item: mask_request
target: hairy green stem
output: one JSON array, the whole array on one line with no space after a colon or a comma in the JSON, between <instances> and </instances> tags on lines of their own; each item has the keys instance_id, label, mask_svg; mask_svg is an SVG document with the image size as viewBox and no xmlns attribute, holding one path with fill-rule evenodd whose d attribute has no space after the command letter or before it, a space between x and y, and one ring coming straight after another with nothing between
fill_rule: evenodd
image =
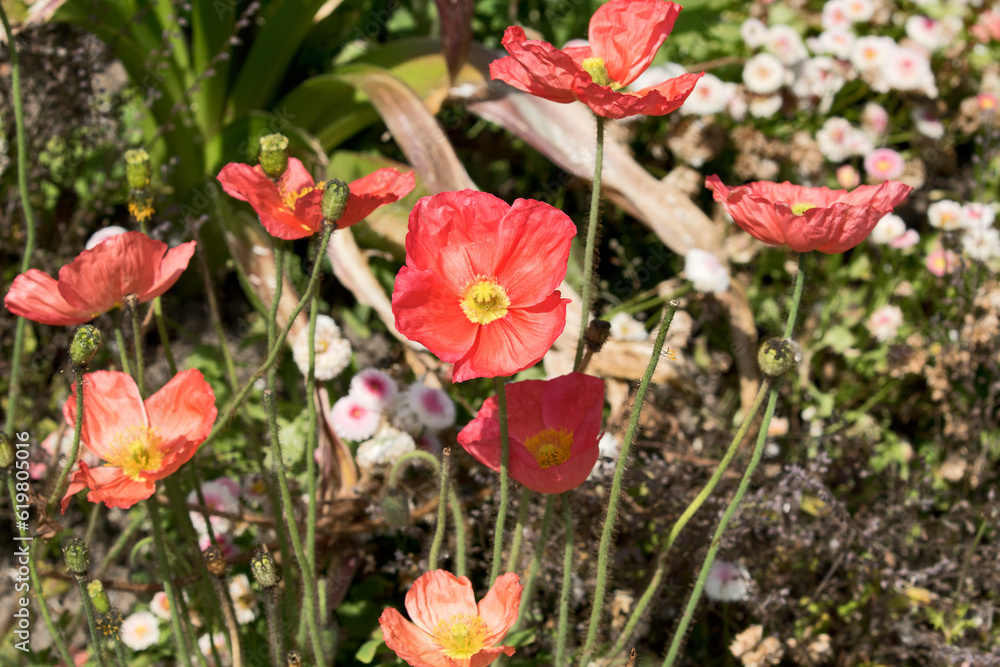
<instances>
[{"instance_id":1,"label":"hairy green stem","mask_svg":"<svg viewBox=\"0 0 1000 667\"><path fill-rule=\"evenodd\" d=\"M596 125L597 129L594 176L588 224L584 261L584 270L581 287L581 320L578 343L574 363L574 368L580 368L585 346L584 338L589 322L592 286L595 260L595 248L599 223L601 179L604 143L604 118L596 115Z\"/></svg>"},{"instance_id":2,"label":"hairy green stem","mask_svg":"<svg viewBox=\"0 0 1000 667\"><path fill-rule=\"evenodd\" d=\"M65 466L61 470L55 486L46 505L47 514L54 514L57 505L65 493L68 486L68 475L76 462L79 452L84 414L84 369L74 364L73 369L75 381L76 403L76 413L73 440L70 453Z\"/></svg>"},{"instance_id":3,"label":"hairy green stem","mask_svg":"<svg viewBox=\"0 0 1000 667\"><path fill-rule=\"evenodd\" d=\"M519 503L519 508L511 546L507 561L506 570L509 572L516 572L517 568L520 549L523 541L523 535L532 491L526 487L522 487Z\"/></svg>"},{"instance_id":4,"label":"hairy green stem","mask_svg":"<svg viewBox=\"0 0 1000 667\"><path fill-rule=\"evenodd\" d=\"M428 570L437 570L437 563L441 547L443 543L447 524L447 511L450 467L451 453L450 447L445 447L443 451L439 477L440 483L438 501L436 528L430 551L428 562Z\"/></svg>"},{"instance_id":5,"label":"hairy green stem","mask_svg":"<svg viewBox=\"0 0 1000 667\"><path fill-rule=\"evenodd\" d=\"M568 628L568 615L569 601L572 585L572 579L574 540L573 514L568 492L564 492L561 496L565 531L565 539L563 569L563 576L559 602L557 640L555 667L563 667L568 664L566 657L566 647L569 633Z\"/></svg>"},{"instance_id":6,"label":"hairy green stem","mask_svg":"<svg viewBox=\"0 0 1000 667\"><path fill-rule=\"evenodd\" d=\"M144 370L143 337L142 328L138 304L138 299L131 296L128 300L128 308L131 318L135 351L136 365L136 379L140 395L143 399L147 398Z\"/></svg>"},{"instance_id":7,"label":"hairy green stem","mask_svg":"<svg viewBox=\"0 0 1000 667\"><path fill-rule=\"evenodd\" d=\"M161 297L157 296L152 302L154 317L164 354L171 377L177 374L177 365L173 355L165 320L162 308Z\"/></svg>"},{"instance_id":8,"label":"hairy green stem","mask_svg":"<svg viewBox=\"0 0 1000 667\"><path fill-rule=\"evenodd\" d=\"M449 503L455 528L456 555L455 560L456 576L467 576L467 551L465 523L465 518L457 495L453 488L449 492Z\"/></svg>"},{"instance_id":9,"label":"hairy green stem","mask_svg":"<svg viewBox=\"0 0 1000 667\"><path fill-rule=\"evenodd\" d=\"M114 327L116 343L118 348L120 361L123 373L131 375L130 365L128 360L127 349L121 327L117 319Z\"/></svg>"},{"instance_id":10,"label":"hairy green stem","mask_svg":"<svg viewBox=\"0 0 1000 667\"><path fill-rule=\"evenodd\" d=\"M236 619L234 605L224 578L213 576L211 578L215 592L221 606L224 622L228 632L230 653L233 667L242 667L243 661L242 647L240 641L238 625Z\"/></svg>"},{"instance_id":11,"label":"hairy green stem","mask_svg":"<svg viewBox=\"0 0 1000 667\"><path fill-rule=\"evenodd\" d=\"M433 469L436 474L440 474L440 461L433 455L428 452L420 450L414 450L399 457L391 469L387 484L390 488L394 488L398 487L402 475L412 462L421 461L428 464Z\"/></svg>"},{"instance_id":12,"label":"hairy green stem","mask_svg":"<svg viewBox=\"0 0 1000 667\"><path fill-rule=\"evenodd\" d=\"M306 471L307 503L306 538L305 549L308 567L314 581L317 576L315 551L317 510L317 494L316 465L314 452L318 446L318 420L315 395L316 390L315 363L315 335L319 301L318 281L310 295L310 305L307 346L308 354L308 366L306 386L306 396L308 425L306 451ZM314 270L321 271L324 254L320 253L314 256ZM320 613L325 623L326 615L325 610L320 609ZM327 223L325 227L336 227Z\"/></svg>"},{"instance_id":13,"label":"hairy green stem","mask_svg":"<svg viewBox=\"0 0 1000 667\"><path fill-rule=\"evenodd\" d=\"M75 576L80 592L83 606L87 620L94 655L99 666L105 667L106 663L104 659L103 644L100 635L97 630L95 612L87 588L87 577L82 575Z\"/></svg>"},{"instance_id":14,"label":"hairy green stem","mask_svg":"<svg viewBox=\"0 0 1000 667\"><path fill-rule=\"evenodd\" d=\"M495 381L498 401L501 444L500 479L500 496L494 534L494 545L490 581L490 588L499 576L502 563L504 528L509 498L509 445L507 405L506 396L506 378L497 377Z\"/></svg>"},{"instance_id":15,"label":"hairy green stem","mask_svg":"<svg viewBox=\"0 0 1000 667\"><path fill-rule=\"evenodd\" d=\"M14 37L6 12L0 2L0 15L7 38L11 72L11 95L14 108L17 152L18 186L24 218L26 241L21 263L21 274L26 273L31 267L31 261L35 246L36 227L28 190L27 173L27 147L21 88L19 60ZM25 317L18 317L15 329L14 346L12 352L9 379L7 411L4 426L4 434L10 437L14 435L14 420L20 393L20 369L22 361L26 323Z\"/></svg>"},{"instance_id":16,"label":"hairy green stem","mask_svg":"<svg viewBox=\"0 0 1000 667\"><path fill-rule=\"evenodd\" d=\"M745 438L768 393L769 382L765 380L761 385L756 396L724 456L710 479L674 524L659 551L654 573L644 592L635 606L615 645L612 655L619 655L625 648L649 604L659 588L666 570L667 556L682 530L709 497L719 483Z\"/></svg>"},{"instance_id":17,"label":"hairy green stem","mask_svg":"<svg viewBox=\"0 0 1000 667\"><path fill-rule=\"evenodd\" d=\"M638 427L639 418L647 390L659 359L670 325L679 305L678 301L670 301L665 305L657 337L655 341L650 359L637 391L629 421L617 461L609 497L609 502L599 547L594 601L585 642L579 664L584 667L589 665L596 641L607 584L611 545L624 476L633 441Z\"/></svg>"},{"instance_id":18,"label":"hairy green stem","mask_svg":"<svg viewBox=\"0 0 1000 667\"><path fill-rule=\"evenodd\" d=\"M517 621L508 633L508 635L519 630L524 624L530 611L530 606L547 544L548 536L556 495L552 494L546 494L546 501L542 523L538 539L535 545L534 553L527 578L522 593Z\"/></svg>"},{"instance_id":19,"label":"hairy green stem","mask_svg":"<svg viewBox=\"0 0 1000 667\"><path fill-rule=\"evenodd\" d=\"M151 521L160 575L170 608L170 617L172 631L179 650L177 658L183 667L191 667L190 657L192 654L188 634L179 614L179 598L178 593L175 589L167 557L166 541L160 519L159 509L155 494L144 502Z\"/></svg>"},{"instance_id":20,"label":"hairy green stem","mask_svg":"<svg viewBox=\"0 0 1000 667\"><path fill-rule=\"evenodd\" d=\"M263 596L269 632L269 645L272 665L284 665L284 639L283 626L278 601L278 586L274 586L264 589Z\"/></svg>"}]
</instances>

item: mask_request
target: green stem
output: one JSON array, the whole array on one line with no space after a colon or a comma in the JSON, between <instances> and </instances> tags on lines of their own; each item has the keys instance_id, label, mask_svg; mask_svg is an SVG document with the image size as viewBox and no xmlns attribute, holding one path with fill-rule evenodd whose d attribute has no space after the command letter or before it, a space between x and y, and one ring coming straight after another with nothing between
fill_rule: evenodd
<instances>
[{"instance_id":1,"label":"green stem","mask_svg":"<svg viewBox=\"0 0 1000 667\"><path fill-rule=\"evenodd\" d=\"M162 309L161 297L157 297L152 300L154 317L164 354L171 376L177 375L177 367L175 359L173 355L171 346Z\"/></svg>"},{"instance_id":2,"label":"green stem","mask_svg":"<svg viewBox=\"0 0 1000 667\"><path fill-rule=\"evenodd\" d=\"M517 621L508 633L508 635L519 630L527 620L538 574L541 568L541 563L544 557L556 494L547 494L545 507L541 529L535 547L533 558L522 594L520 604Z\"/></svg>"},{"instance_id":3,"label":"green stem","mask_svg":"<svg viewBox=\"0 0 1000 667\"><path fill-rule=\"evenodd\" d=\"M269 645L272 665L284 665L284 637L279 607L277 586L273 586L263 591L264 602L269 631Z\"/></svg>"},{"instance_id":4,"label":"green stem","mask_svg":"<svg viewBox=\"0 0 1000 667\"><path fill-rule=\"evenodd\" d=\"M578 368L582 359L585 345L584 338L589 322L593 276L594 272L596 238L599 227L599 210L604 141L604 117L596 116L596 123L597 130L594 177L588 224L584 261L584 270L581 288L581 322L578 343L574 363L574 368Z\"/></svg>"},{"instance_id":5,"label":"green stem","mask_svg":"<svg viewBox=\"0 0 1000 667\"><path fill-rule=\"evenodd\" d=\"M106 664L104 658L101 638L97 630L94 608L87 589L87 580L86 576L78 576L76 578L80 592L85 613L87 619L92 646L92 652L96 658L97 662L100 667L105 667Z\"/></svg>"},{"instance_id":6,"label":"green stem","mask_svg":"<svg viewBox=\"0 0 1000 667\"><path fill-rule=\"evenodd\" d=\"M391 469L387 484L391 488L395 488L399 486L400 478L410 463L418 460L426 463L431 466L436 473L440 474L440 463L437 458L428 452L420 450L414 450L399 457Z\"/></svg>"},{"instance_id":7,"label":"green stem","mask_svg":"<svg viewBox=\"0 0 1000 667\"><path fill-rule=\"evenodd\" d=\"M624 475L646 393L661 353L669 327L679 305L676 300L666 303L650 359L637 391L629 422L617 461L609 498L608 508L599 547L594 601L580 664L584 667L589 665L596 641L607 583L611 544Z\"/></svg>"},{"instance_id":8,"label":"green stem","mask_svg":"<svg viewBox=\"0 0 1000 667\"><path fill-rule=\"evenodd\" d=\"M307 561L306 567L310 567L311 578L316 579L315 538L316 516L317 518L316 466L314 453L318 445L318 421L315 394L316 379L315 374L315 334L318 309L318 289L314 289L310 296L310 305L307 346L308 354L308 367L306 383L306 397L308 425L306 451L306 472L307 504L306 539L305 549ZM316 265L322 265L323 255L317 255L314 259Z\"/></svg>"},{"instance_id":9,"label":"green stem","mask_svg":"<svg viewBox=\"0 0 1000 667\"><path fill-rule=\"evenodd\" d=\"M615 645L612 655L618 655L624 650L647 607L658 590L666 570L667 556L682 530L711 494L719 483L746 436L765 399L770 382L763 382L730 445L711 478L674 524L658 554L654 574L631 614Z\"/></svg>"},{"instance_id":10,"label":"green stem","mask_svg":"<svg viewBox=\"0 0 1000 667\"><path fill-rule=\"evenodd\" d=\"M135 349L136 367L136 379L140 395L143 399L147 398L144 370L143 337L137 298L133 297L129 299L128 310L130 311L133 333L133 340Z\"/></svg>"},{"instance_id":11,"label":"green stem","mask_svg":"<svg viewBox=\"0 0 1000 667\"><path fill-rule=\"evenodd\" d=\"M119 636L114 640L116 659L119 667L127 667L127 661L124 650L123 645Z\"/></svg>"},{"instance_id":12,"label":"green stem","mask_svg":"<svg viewBox=\"0 0 1000 667\"><path fill-rule=\"evenodd\" d=\"M442 454L442 459L440 467L440 485L438 501L436 529L429 555L428 570L436 570L440 550L443 543L447 524L447 512L450 466L451 452L450 447L445 447Z\"/></svg>"},{"instance_id":13,"label":"green stem","mask_svg":"<svg viewBox=\"0 0 1000 667\"><path fill-rule=\"evenodd\" d=\"M116 560L118 556L130 542L132 537L139 528L141 524L142 515L138 513L132 513L129 523L125 529L118 537L100 564L94 572L94 577L99 579L110 564Z\"/></svg>"},{"instance_id":14,"label":"green stem","mask_svg":"<svg viewBox=\"0 0 1000 667\"><path fill-rule=\"evenodd\" d=\"M284 243L275 239L274 248L275 272L275 285L271 303L269 309L267 327L268 349L270 355L276 348L277 317L283 290ZM268 369L267 385L272 387L277 367ZM301 299L307 302L311 300L311 292L307 291Z\"/></svg>"},{"instance_id":15,"label":"green stem","mask_svg":"<svg viewBox=\"0 0 1000 667\"><path fill-rule=\"evenodd\" d=\"M784 332L784 338L789 339L792 337L803 292L804 284L804 277L801 265L801 254L796 254L793 259L796 270L793 286L793 293L792 300L790 304L789 313ZM762 426L762 430L766 431L766 427Z\"/></svg>"},{"instance_id":16,"label":"green stem","mask_svg":"<svg viewBox=\"0 0 1000 667\"><path fill-rule=\"evenodd\" d=\"M210 316L219 342L219 346L224 360L230 389L234 394L238 391L239 383L235 365L226 337L225 329L222 320L212 278L205 251L196 225L192 221L189 226L196 244L198 264L204 287Z\"/></svg>"},{"instance_id":17,"label":"green stem","mask_svg":"<svg viewBox=\"0 0 1000 667\"><path fill-rule=\"evenodd\" d=\"M27 147L21 90L19 61L14 36L4 8L0 3L0 15L7 38L11 70L11 93L14 109L17 152L18 186L25 223L26 241L21 264L21 274L26 273L31 267L31 261L35 246L35 221L29 195L27 177ZM16 324L10 371L8 375L9 381L7 411L4 426L4 434L11 438L14 433L14 419L20 394L20 369L22 361L26 323L25 318L19 317Z\"/></svg>"},{"instance_id":18,"label":"green stem","mask_svg":"<svg viewBox=\"0 0 1000 667\"><path fill-rule=\"evenodd\" d=\"M506 379L497 377L495 381L498 401L501 443L500 482L500 497L495 527L493 557L490 580L490 588L499 576L502 562L504 528L509 498L509 475L508 471L509 459L509 438L508 431L506 391Z\"/></svg>"},{"instance_id":19,"label":"green stem","mask_svg":"<svg viewBox=\"0 0 1000 667\"><path fill-rule=\"evenodd\" d=\"M775 383L771 388L768 403L751 460L744 474L736 493L727 507L713 536L710 548L700 571L681 620L676 630L662 667L669 667L674 664L699 601L709 572L722 543L722 536L729 522L746 493L753 474L762 456L767 440L767 428L774 413L779 392L779 384Z\"/></svg>"},{"instance_id":20,"label":"green stem","mask_svg":"<svg viewBox=\"0 0 1000 667\"><path fill-rule=\"evenodd\" d=\"M453 488L449 491L449 503L452 515L452 520L455 527L455 532L456 554L455 560L456 564L456 576L467 576L467 550L465 524L465 518L457 495Z\"/></svg>"},{"instance_id":21,"label":"green stem","mask_svg":"<svg viewBox=\"0 0 1000 667\"><path fill-rule=\"evenodd\" d=\"M115 328L114 326L116 342L119 352L120 361L122 368L122 372L131 375L130 365L128 361L127 350L121 328L120 324L116 321Z\"/></svg>"},{"instance_id":22,"label":"green stem","mask_svg":"<svg viewBox=\"0 0 1000 667\"><path fill-rule=\"evenodd\" d=\"M563 576L559 603L557 641L555 667L563 667L568 664L566 657L566 648L568 636L568 611L572 582L574 539L573 514L568 492L561 494L565 532L564 560L563 565Z\"/></svg>"},{"instance_id":23,"label":"green stem","mask_svg":"<svg viewBox=\"0 0 1000 667\"><path fill-rule=\"evenodd\" d=\"M325 658L321 642L316 615L317 611L315 600L316 589L313 577L294 515L294 509L285 471L282 449L277 427L275 402L272 386L264 391L264 405L269 427L272 446L272 457L274 462L275 474L278 480L283 514L287 519L286 523L292 547L301 572L305 605L304 613L314 656L314 663L320 667L325 666Z\"/></svg>"},{"instance_id":24,"label":"green stem","mask_svg":"<svg viewBox=\"0 0 1000 667\"><path fill-rule=\"evenodd\" d=\"M55 513L55 509L65 493L68 486L68 476L77 459L81 439L84 410L84 369L74 364L73 369L75 380L76 406L76 416L74 424L74 435L70 453L65 466L60 473L52 493L46 505L46 512L51 515Z\"/></svg>"},{"instance_id":25,"label":"green stem","mask_svg":"<svg viewBox=\"0 0 1000 667\"><path fill-rule=\"evenodd\" d=\"M240 642L238 627L235 615L234 605L224 578L211 576L217 599L221 606L224 622L229 638L229 647L232 658L233 667L242 667L243 661L242 648Z\"/></svg>"},{"instance_id":26,"label":"green stem","mask_svg":"<svg viewBox=\"0 0 1000 667\"><path fill-rule=\"evenodd\" d=\"M27 521L17 520L17 525L19 536L15 538L16 541L29 544L28 566L32 591L46 627L61 658L68 665L74 664L66 645L63 636L52 619L43 588L37 569L37 550L34 546L34 538L28 536ZM7 488L11 501L11 507L17 511L17 506L25 504L17 502L17 494L13 475L8 473L0 473L7 476Z\"/></svg>"},{"instance_id":27,"label":"green stem","mask_svg":"<svg viewBox=\"0 0 1000 667\"><path fill-rule=\"evenodd\" d=\"M190 655L192 654L188 637L179 615L179 607L177 591L175 591L166 551L166 542L162 526L160 522L159 509L155 495L145 501L153 529L156 552L161 577L170 608L171 626L174 637L179 649L179 654L177 658L184 667L191 667Z\"/></svg>"},{"instance_id":28,"label":"green stem","mask_svg":"<svg viewBox=\"0 0 1000 667\"><path fill-rule=\"evenodd\" d=\"M523 535L532 491L526 487L522 487L519 503L519 509L514 531L511 548L508 556L506 568L507 572L516 572L517 568L520 549L523 541Z\"/></svg>"},{"instance_id":29,"label":"green stem","mask_svg":"<svg viewBox=\"0 0 1000 667\"><path fill-rule=\"evenodd\" d=\"M950 620L947 626L952 627L957 607L961 603L966 576L974 554L988 527L988 521L984 518L981 522L973 541L964 559L961 567L951 608L948 614Z\"/></svg>"}]
</instances>

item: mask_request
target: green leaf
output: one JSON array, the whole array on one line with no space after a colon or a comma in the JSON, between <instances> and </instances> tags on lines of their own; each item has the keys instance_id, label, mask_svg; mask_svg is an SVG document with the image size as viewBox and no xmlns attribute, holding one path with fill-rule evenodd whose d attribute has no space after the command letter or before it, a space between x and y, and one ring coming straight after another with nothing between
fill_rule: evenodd
<instances>
[{"instance_id":1,"label":"green leaf","mask_svg":"<svg viewBox=\"0 0 1000 667\"><path fill-rule=\"evenodd\" d=\"M364 643L355 654L355 658L359 661L365 664L370 664L373 660L378 649L384 645L382 629L378 629L373 635L373 637Z\"/></svg>"}]
</instances>

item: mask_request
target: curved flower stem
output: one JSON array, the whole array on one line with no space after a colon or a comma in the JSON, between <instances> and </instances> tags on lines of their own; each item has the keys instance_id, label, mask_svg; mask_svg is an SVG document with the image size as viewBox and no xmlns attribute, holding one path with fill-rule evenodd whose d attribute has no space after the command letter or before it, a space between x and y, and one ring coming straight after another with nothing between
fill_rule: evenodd
<instances>
[{"instance_id":1,"label":"curved flower stem","mask_svg":"<svg viewBox=\"0 0 1000 667\"><path fill-rule=\"evenodd\" d=\"M584 261L584 270L581 288L581 322L578 343L573 368L580 368L585 346L584 338L589 322L590 307L595 258L595 249L597 234L599 227L599 210L604 141L604 130L605 118L595 115L597 129L596 140L594 177L587 232Z\"/></svg>"},{"instance_id":2,"label":"curved flower stem","mask_svg":"<svg viewBox=\"0 0 1000 667\"><path fill-rule=\"evenodd\" d=\"M306 468L307 512L305 554L308 562L304 567L309 567L312 580L316 580L316 563L315 552L317 507L315 450L318 446L318 420L315 395L316 380L315 373L315 336L319 297L318 280L310 294L310 307L307 345L308 355L308 366L306 382L306 394L308 425L306 449ZM314 258L315 264L314 269L321 272L321 266L324 254L317 254ZM324 611L320 609L320 614L325 617Z\"/></svg>"},{"instance_id":3,"label":"curved flower stem","mask_svg":"<svg viewBox=\"0 0 1000 667\"><path fill-rule=\"evenodd\" d=\"M5 11L0 4L0 15L7 39L11 70L11 96L14 108L17 152L18 185L25 225L26 242L21 264L21 273L27 272L31 267L31 261L34 250L36 233L34 217L29 195L27 177L27 151L21 90L19 61L14 36ZM18 317L17 321L9 375L7 411L4 426L4 434L10 437L14 435L14 420L20 393L20 368L22 361L26 323L25 317Z\"/></svg>"},{"instance_id":4,"label":"curved flower stem","mask_svg":"<svg viewBox=\"0 0 1000 667\"><path fill-rule=\"evenodd\" d=\"M284 638L281 615L278 600L278 586L272 586L263 590L264 603L269 632L269 645L272 665L281 665L284 661Z\"/></svg>"},{"instance_id":5,"label":"curved flower stem","mask_svg":"<svg viewBox=\"0 0 1000 667\"><path fill-rule=\"evenodd\" d=\"M418 460L426 463L430 465L436 473L440 474L440 463L436 457L428 452L420 450L414 450L399 457L391 469L388 481L388 486L393 489L399 485L400 478L404 470L413 462Z\"/></svg>"},{"instance_id":6,"label":"curved flower stem","mask_svg":"<svg viewBox=\"0 0 1000 667\"><path fill-rule=\"evenodd\" d=\"M26 522L18 521L19 542L29 544L28 568L31 585L31 592L36 599L37 604L45 625L60 656L67 665L74 664L71 657L62 634L52 619L37 568L38 555L35 546L35 538L29 537L25 526ZM18 504L16 498L17 494L13 474L0 474L7 477L7 489L12 507Z\"/></svg>"},{"instance_id":7,"label":"curved flower stem","mask_svg":"<svg viewBox=\"0 0 1000 667\"><path fill-rule=\"evenodd\" d=\"M83 368L74 364L73 369L75 378L76 398L76 417L74 425L73 441L69 457L63 469L61 470L55 486L46 506L47 513L54 514L55 509L65 492L68 485L67 480L69 473L77 459L81 439L84 410L84 384L83 380L84 372Z\"/></svg>"},{"instance_id":8,"label":"curved flower stem","mask_svg":"<svg viewBox=\"0 0 1000 667\"><path fill-rule=\"evenodd\" d=\"M131 319L133 332L133 340L135 349L136 365L136 379L140 395L142 399L147 398L144 371L143 337L137 298L129 298L128 307Z\"/></svg>"},{"instance_id":9,"label":"curved flower stem","mask_svg":"<svg viewBox=\"0 0 1000 667\"><path fill-rule=\"evenodd\" d=\"M662 667L670 667L674 662L686 636L687 630L699 601L709 572L721 545L721 538L729 522L743 498L748 487L752 476L762 456L767 441L767 427L774 413L779 392L779 384L775 383L771 387L768 403L758 435L753 454L735 495L725 511L712 539L711 546L700 571L681 620L677 628Z\"/></svg>"},{"instance_id":10,"label":"curved flower stem","mask_svg":"<svg viewBox=\"0 0 1000 667\"><path fill-rule=\"evenodd\" d=\"M669 327L679 305L679 301L673 300L665 305L658 333L655 340L651 356L637 391L629 421L617 461L609 498L608 508L599 547L594 601L585 642L579 664L585 667L589 665L597 635L607 583L611 544L624 475L646 393L661 353Z\"/></svg>"},{"instance_id":11,"label":"curved flower stem","mask_svg":"<svg viewBox=\"0 0 1000 667\"><path fill-rule=\"evenodd\" d=\"M275 474L278 480L283 514L287 519L286 523L291 543L302 577L303 594L305 601L303 612L309 633L315 664L320 667L324 667L326 663L318 627L315 597L316 591L315 582L305 552L297 524L294 518L294 509L286 475L276 418L276 407L272 388L268 387L264 394L264 406L267 417L271 439Z\"/></svg>"},{"instance_id":12,"label":"curved flower stem","mask_svg":"<svg viewBox=\"0 0 1000 667\"><path fill-rule=\"evenodd\" d=\"M793 259L794 265L796 269L793 286L793 294L789 309L789 313L784 332L784 338L788 339L792 337L803 292L804 284L804 278L801 266L801 254L796 253ZM762 430L766 430L766 426L762 426Z\"/></svg>"},{"instance_id":13,"label":"curved flower stem","mask_svg":"<svg viewBox=\"0 0 1000 667\"><path fill-rule=\"evenodd\" d=\"M87 589L87 576L76 576L75 578L78 584L82 600L82 605L84 609L88 624L92 647L92 651L96 658L97 663L101 667L105 667L106 663L104 659L101 637L97 630L94 608Z\"/></svg>"},{"instance_id":14,"label":"curved flower stem","mask_svg":"<svg viewBox=\"0 0 1000 667\"><path fill-rule=\"evenodd\" d=\"M116 344L118 348L122 372L131 375L130 365L128 359L126 347L120 324L116 321L114 328L115 334Z\"/></svg>"},{"instance_id":15,"label":"curved flower stem","mask_svg":"<svg viewBox=\"0 0 1000 667\"><path fill-rule=\"evenodd\" d=\"M766 379L759 389L756 396L724 456L710 479L674 524L658 554L654 574L631 614L615 645L612 655L618 655L624 650L647 607L659 588L666 570L667 556L682 530L711 494L719 483L745 438L767 395L770 383Z\"/></svg>"},{"instance_id":16,"label":"curved flower stem","mask_svg":"<svg viewBox=\"0 0 1000 667\"><path fill-rule=\"evenodd\" d=\"M532 491L526 487L522 487L519 503L519 508L510 551L507 558L506 570L509 572L516 572L518 562L519 554L523 540L523 534Z\"/></svg>"},{"instance_id":17,"label":"curved flower stem","mask_svg":"<svg viewBox=\"0 0 1000 667\"><path fill-rule=\"evenodd\" d=\"M175 590L167 558L165 538L161 524L158 505L154 494L151 498L147 499L145 503L152 524L158 563L164 590L167 596L170 609L171 627L179 649L178 661L185 667L191 667L190 655L192 655L188 635L179 615L178 594Z\"/></svg>"},{"instance_id":18,"label":"curved flower stem","mask_svg":"<svg viewBox=\"0 0 1000 667\"><path fill-rule=\"evenodd\" d=\"M123 645L120 636L116 638L114 643L115 647L115 653L117 662L119 667L127 667L127 660L125 654Z\"/></svg>"},{"instance_id":19,"label":"curved flower stem","mask_svg":"<svg viewBox=\"0 0 1000 667\"><path fill-rule=\"evenodd\" d=\"M437 563L446 530L450 465L451 453L450 447L445 447L443 451L439 477L440 481L440 487L438 499L437 520L435 533L429 554L428 569L433 570L437 569Z\"/></svg>"},{"instance_id":20,"label":"curved flower stem","mask_svg":"<svg viewBox=\"0 0 1000 667\"><path fill-rule=\"evenodd\" d=\"M506 399L506 378L495 378L498 402L501 445L500 482L500 497L494 535L494 546L490 580L490 588L500 575L503 548L504 528L509 497L509 445L507 404Z\"/></svg>"},{"instance_id":21,"label":"curved flower stem","mask_svg":"<svg viewBox=\"0 0 1000 667\"><path fill-rule=\"evenodd\" d=\"M556 495L547 494L545 507L541 529L535 547L533 558L522 594L517 620L508 634L515 632L522 627L530 610L530 605L534 593L535 585L545 551Z\"/></svg>"},{"instance_id":22,"label":"curved flower stem","mask_svg":"<svg viewBox=\"0 0 1000 667\"><path fill-rule=\"evenodd\" d=\"M455 558L456 576L467 576L467 551L465 525L465 517L462 511L460 502L454 489L450 489L449 494L449 503L452 515L452 520L455 526L456 557Z\"/></svg>"},{"instance_id":23,"label":"curved flower stem","mask_svg":"<svg viewBox=\"0 0 1000 667\"><path fill-rule=\"evenodd\" d=\"M555 667L562 667L567 664L566 655L566 647L568 636L568 613L569 601L572 585L572 576L574 541L573 514L568 492L564 492L561 496L565 531L565 540L563 570L563 577L560 595L558 618L557 645L555 663Z\"/></svg>"}]
</instances>

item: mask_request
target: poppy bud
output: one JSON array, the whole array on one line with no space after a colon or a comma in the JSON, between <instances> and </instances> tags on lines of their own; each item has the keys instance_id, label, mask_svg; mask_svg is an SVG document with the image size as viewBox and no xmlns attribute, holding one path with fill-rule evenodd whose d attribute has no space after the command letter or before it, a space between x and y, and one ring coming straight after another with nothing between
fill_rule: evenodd
<instances>
[{"instance_id":1,"label":"poppy bud","mask_svg":"<svg viewBox=\"0 0 1000 667\"><path fill-rule=\"evenodd\" d=\"M15 451L12 443L10 439L7 435L0 433L0 470L6 469L11 467L15 460Z\"/></svg>"},{"instance_id":2,"label":"poppy bud","mask_svg":"<svg viewBox=\"0 0 1000 667\"><path fill-rule=\"evenodd\" d=\"M351 194L348 184L336 179L326 181L321 204L321 209L326 222L332 224L337 222L343 215L346 209Z\"/></svg>"},{"instance_id":3,"label":"poppy bud","mask_svg":"<svg viewBox=\"0 0 1000 667\"><path fill-rule=\"evenodd\" d=\"M284 135L277 133L261 137L260 144L259 162L262 169L267 176L273 180L279 179L287 169L289 153L288 149L289 141Z\"/></svg>"},{"instance_id":4,"label":"poppy bud","mask_svg":"<svg viewBox=\"0 0 1000 667\"><path fill-rule=\"evenodd\" d=\"M251 561L251 571L256 581L262 588L269 589L277 586L281 579L281 575L273 556L268 552L263 550L256 552Z\"/></svg>"},{"instance_id":5,"label":"poppy bud","mask_svg":"<svg viewBox=\"0 0 1000 667\"><path fill-rule=\"evenodd\" d=\"M99 329L92 325L87 324L80 327L76 332L72 341L70 351L70 356L74 365L83 368L87 367L100 348L103 342L103 338Z\"/></svg>"},{"instance_id":6,"label":"poppy bud","mask_svg":"<svg viewBox=\"0 0 1000 667\"><path fill-rule=\"evenodd\" d=\"M584 336L584 341L588 351L594 354L600 351L610 335L611 323L605 320L595 319L589 323Z\"/></svg>"},{"instance_id":7,"label":"poppy bud","mask_svg":"<svg viewBox=\"0 0 1000 667\"><path fill-rule=\"evenodd\" d=\"M591 77L596 84L603 86L610 86L613 82L608 73L603 58L592 57L584 59L580 64Z\"/></svg>"},{"instance_id":8,"label":"poppy bud","mask_svg":"<svg viewBox=\"0 0 1000 667\"><path fill-rule=\"evenodd\" d=\"M286 654L285 663L286 667L302 667L302 658L300 652L296 650L291 650Z\"/></svg>"},{"instance_id":9,"label":"poppy bud","mask_svg":"<svg viewBox=\"0 0 1000 667\"><path fill-rule=\"evenodd\" d=\"M148 154L145 150L141 149L132 149L125 152L124 156L126 167L126 178L129 188L133 190L144 190L150 185L150 158Z\"/></svg>"},{"instance_id":10,"label":"poppy bud","mask_svg":"<svg viewBox=\"0 0 1000 667\"><path fill-rule=\"evenodd\" d=\"M409 501L404 491L397 488L389 488L382 502L382 510L387 523L392 527L398 529L409 525L410 521L410 514Z\"/></svg>"},{"instance_id":11,"label":"poppy bud","mask_svg":"<svg viewBox=\"0 0 1000 667\"><path fill-rule=\"evenodd\" d=\"M758 354L758 362L761 369L765 374L771 377L779 377L789 371L797 364L801 357L801 350L797 343L789 339L777 338L771 338L762 345Z\"/></svg>"},{"instance_id":12,"label":"poppy bud","mask_svg":"<svg viewBox=\"0 0 1000 667\"><path fill-rule=\"evenodd\" d=\"M207 569L210 574L215 577L223 577L226 571L226 560L223 552L218 546L212 545L205 549L202 553L203 558Z\"/></svg>"},{"instance_id":13,"label":"poppy bud","mask_svg":"<svg viewBox=\"0 0 1000 667\"><path fill-rule=\"evenodd\" d=\"M89 547L84 540L74 537L70 537L62 543L62 550L67 568L74 574L78 576L86 575L90 560L90 552Z\"/></svg>"},{"instance_id":14,"label":"poppy bud","mask_svg":"<svg viewBox=\"0 0 1000 667\"><path fill-rule=\"evenodd\" d=\"M111 608L109 599L100 580L93 580L87 584L87 592L96 610L101 614L107 614Z\"/></svg>"}]
</instances>

